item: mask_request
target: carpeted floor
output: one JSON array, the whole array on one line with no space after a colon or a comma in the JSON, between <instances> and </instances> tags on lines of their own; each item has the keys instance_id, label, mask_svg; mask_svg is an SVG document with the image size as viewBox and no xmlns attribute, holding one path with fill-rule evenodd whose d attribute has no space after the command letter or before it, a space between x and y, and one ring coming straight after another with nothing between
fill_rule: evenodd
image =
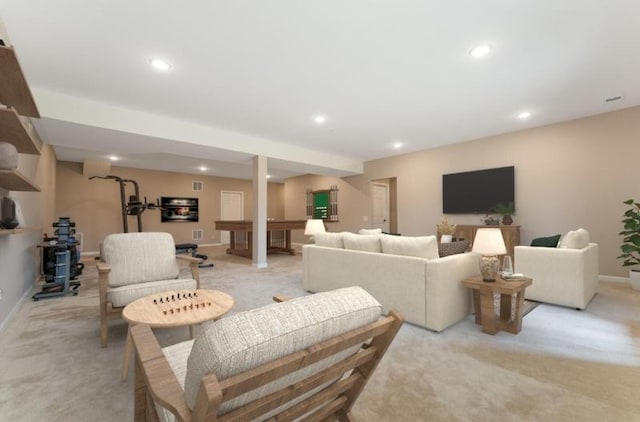
<instances>
[{"instance_id":1,"label":"carpeted floor","mask_svg":"<svg viewBox=\"0 0 640 422\"><path fill-rule=\"evenodd\" d=\"M628 285L601 282L597 295L585 311L540 304L524 318L522 332L517 335L501 332L494 336L483 334L471 316L439 334L406 323L354 408L354 417L363 421L640 421L640 402L637 398L640 384L640 293L632 291ZM133 420L133 376L123 383L119 380L126 330L125 322L111 322L108 348L102 350L99 339L96 276L93 265L88 264L84 272L79 296L48 299L37 302L25 301L0 335L0 421L112 421ZM301 295L301 256L274 255L268 257L269 267L263 270L253 269L247 259L225 255L222 248L202 249L217 266L201 270L203 288L219 289L235 296L233 313L270 303L274 294ZM188 328L155 330L163 346L188 339Z\"/></svg>"}]
</instances>

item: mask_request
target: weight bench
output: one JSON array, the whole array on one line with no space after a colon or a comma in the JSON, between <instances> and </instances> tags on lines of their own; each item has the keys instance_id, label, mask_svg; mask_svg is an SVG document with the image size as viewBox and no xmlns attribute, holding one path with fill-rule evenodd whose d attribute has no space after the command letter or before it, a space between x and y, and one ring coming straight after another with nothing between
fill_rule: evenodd
<instances>
[{"instance_id":1,"label":"weight bench","mask_svg":"<svg viewBox=\"0 0 640 422\"><path fill-rule=\"evenodd\" d=\"M199 268L209 268L215 265L212 263L205 264L204 262L208 259L207 255L198 254L197 251L198 245L193 243L184 243L182 244L176 244L175 246L176 250L176 254L189 254L193 257L195 257L203 260L203 264L199 264Z\"/></svg>"}]
</instances>

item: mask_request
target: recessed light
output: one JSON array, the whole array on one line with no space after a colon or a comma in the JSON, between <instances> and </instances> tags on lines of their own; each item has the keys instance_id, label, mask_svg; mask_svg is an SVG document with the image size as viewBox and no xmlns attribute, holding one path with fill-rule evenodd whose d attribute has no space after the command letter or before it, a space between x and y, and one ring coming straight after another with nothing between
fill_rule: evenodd
<instances>
[{"instance_id":1,"label":"recessed light","mask_svg":"<svg viewBox=\"0 0 640 422\"><path fill-rule=\"evenodd\" d=\"M266 177L268 179L272 178L271 177L271 175L267 174Z\"/></svg>"},{"instance_id":2,"label":"recessed light","mask_svg":"<svg viewBox=\"0 0 640 422\"><path fill-rule=\"evenodd\" d=\"M209 169L205 166L201 166L200 165L199 170L203 172L208 170Z\"/></svg>"},{"instance_id":3,"label":"recessed light","mask_svg":"<svg viewBox=\"0 0 640 422\"><path fill-rule=\"evenodd\" d=\"M475 58L478 58L486 56L491 50L491 46L488 44L482 44L473 48L469 51L469 55Z\"/></svg>"},{"instance_id":4,"label":"recessed light","mask_svg":"<svg viewBox=\"0 0 640 422\"><path fill-rule=\"evenodd\" d=\"M156 69L162 71L168 71L171 67L171 65L166 61L161 59L155 58L157 59L151 59L150 62L151 66L152 66Z\"/></svg>"},{"instance_id":5,"label":"recessed light","mask_svg":"<svg viewBox=\"0 0 640 422\"><path fill-rule=\"evenodd\" d=\"M532 113L528 111L524 111L520 113L519 113L517 117L522 120L525 120L531 117Z\"/></svg>"},{"instance_id":6,"label":"recessed light","mask_svg":"<svg viewBox=\"0 0 640 422\"><path fill-rule=\"evenodd\" d=\"M398 149L402 147L403 145L403 143L398 141L393 143L393 148Z\"/></svg>"},{"instance_id":7,"label":"recessed light","mask_svg":"<svg viewBox=\"0 0 640 422\"><path fill-rule=\"evenodd\" d=\"M315 115L314 121L318 124L322 124L326 122L326 117L323 115L317 115L316 117Z\"/></svg>"},{"instance_id":8,"label":"recessed light","mask_svg":"<svg viewBox=\"0 0 640 422\"><path fill-rule=\"evenodd\" d=\"M108 157L111 161L118 161L119 159L119 157L114 155L112 155Z\"/></svg>"}]
</instances>

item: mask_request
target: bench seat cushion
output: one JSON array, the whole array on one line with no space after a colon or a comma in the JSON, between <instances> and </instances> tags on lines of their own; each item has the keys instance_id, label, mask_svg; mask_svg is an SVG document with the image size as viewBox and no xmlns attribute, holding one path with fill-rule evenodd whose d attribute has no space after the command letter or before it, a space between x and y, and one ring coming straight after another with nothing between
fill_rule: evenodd
<instances>
[{"instance_id":1,"label":"bench seat cushion","mask_svg":"<svg viewBox=\"0 0 640 422\"><path fill-rule=\"evenodd\" d=\"M125 285L120 287L112 287L107 289L107 300L111 302L113 307L121 307L126 305L137 299L148 295L170 290L193 290L197 288L197 282L193 279L172 279L142 283Z\"/></svg>"}]
</instances>

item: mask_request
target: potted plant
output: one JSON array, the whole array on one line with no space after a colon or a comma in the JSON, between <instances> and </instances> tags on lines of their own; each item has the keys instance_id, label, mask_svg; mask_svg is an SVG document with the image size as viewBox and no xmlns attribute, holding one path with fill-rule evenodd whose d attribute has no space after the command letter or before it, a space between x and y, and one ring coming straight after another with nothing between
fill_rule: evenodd
<instances>
[{"instance_id":1,"label":"potted plant","mask_svg":"<svg viewBox=\"0 0 640 422\"><path fill-rule=\"evenodd\" d=\"M623 259L623 267L636 265L640 264L640 204L631 199L622 202L632 207L625 211L623 220L622 221L624 230L619 233L623 238L623 242L620 248L622 253L617 259ZM629 274L633 290L640 290L640 270L632 269Z\"/></svg>"},{"instance_id":2,"label":"potted plant","mask_svg":"<svg viewBox=\"0 0 640 422\"><path fill-rule=\"evenodd\" d=\"M499 203L489 211L497 214L502 215L502 224L507 225L511 225L513 222L512 216L515 212L514 202L509 202L505 204L503 203Z\"/></svg>"},{"instance_id":3,"label":"potted plant","mask_svg":"<svg viewBox=\"0 0 640 422\"><path fill-rule=\"evenodd\" d=\"M455 232L456 228L456 224L450 224L445 216L441 223L437 224L438 233L440 234L440 243L450 243L452 240L452 236Z\"/></svg>"}]
</instances>

